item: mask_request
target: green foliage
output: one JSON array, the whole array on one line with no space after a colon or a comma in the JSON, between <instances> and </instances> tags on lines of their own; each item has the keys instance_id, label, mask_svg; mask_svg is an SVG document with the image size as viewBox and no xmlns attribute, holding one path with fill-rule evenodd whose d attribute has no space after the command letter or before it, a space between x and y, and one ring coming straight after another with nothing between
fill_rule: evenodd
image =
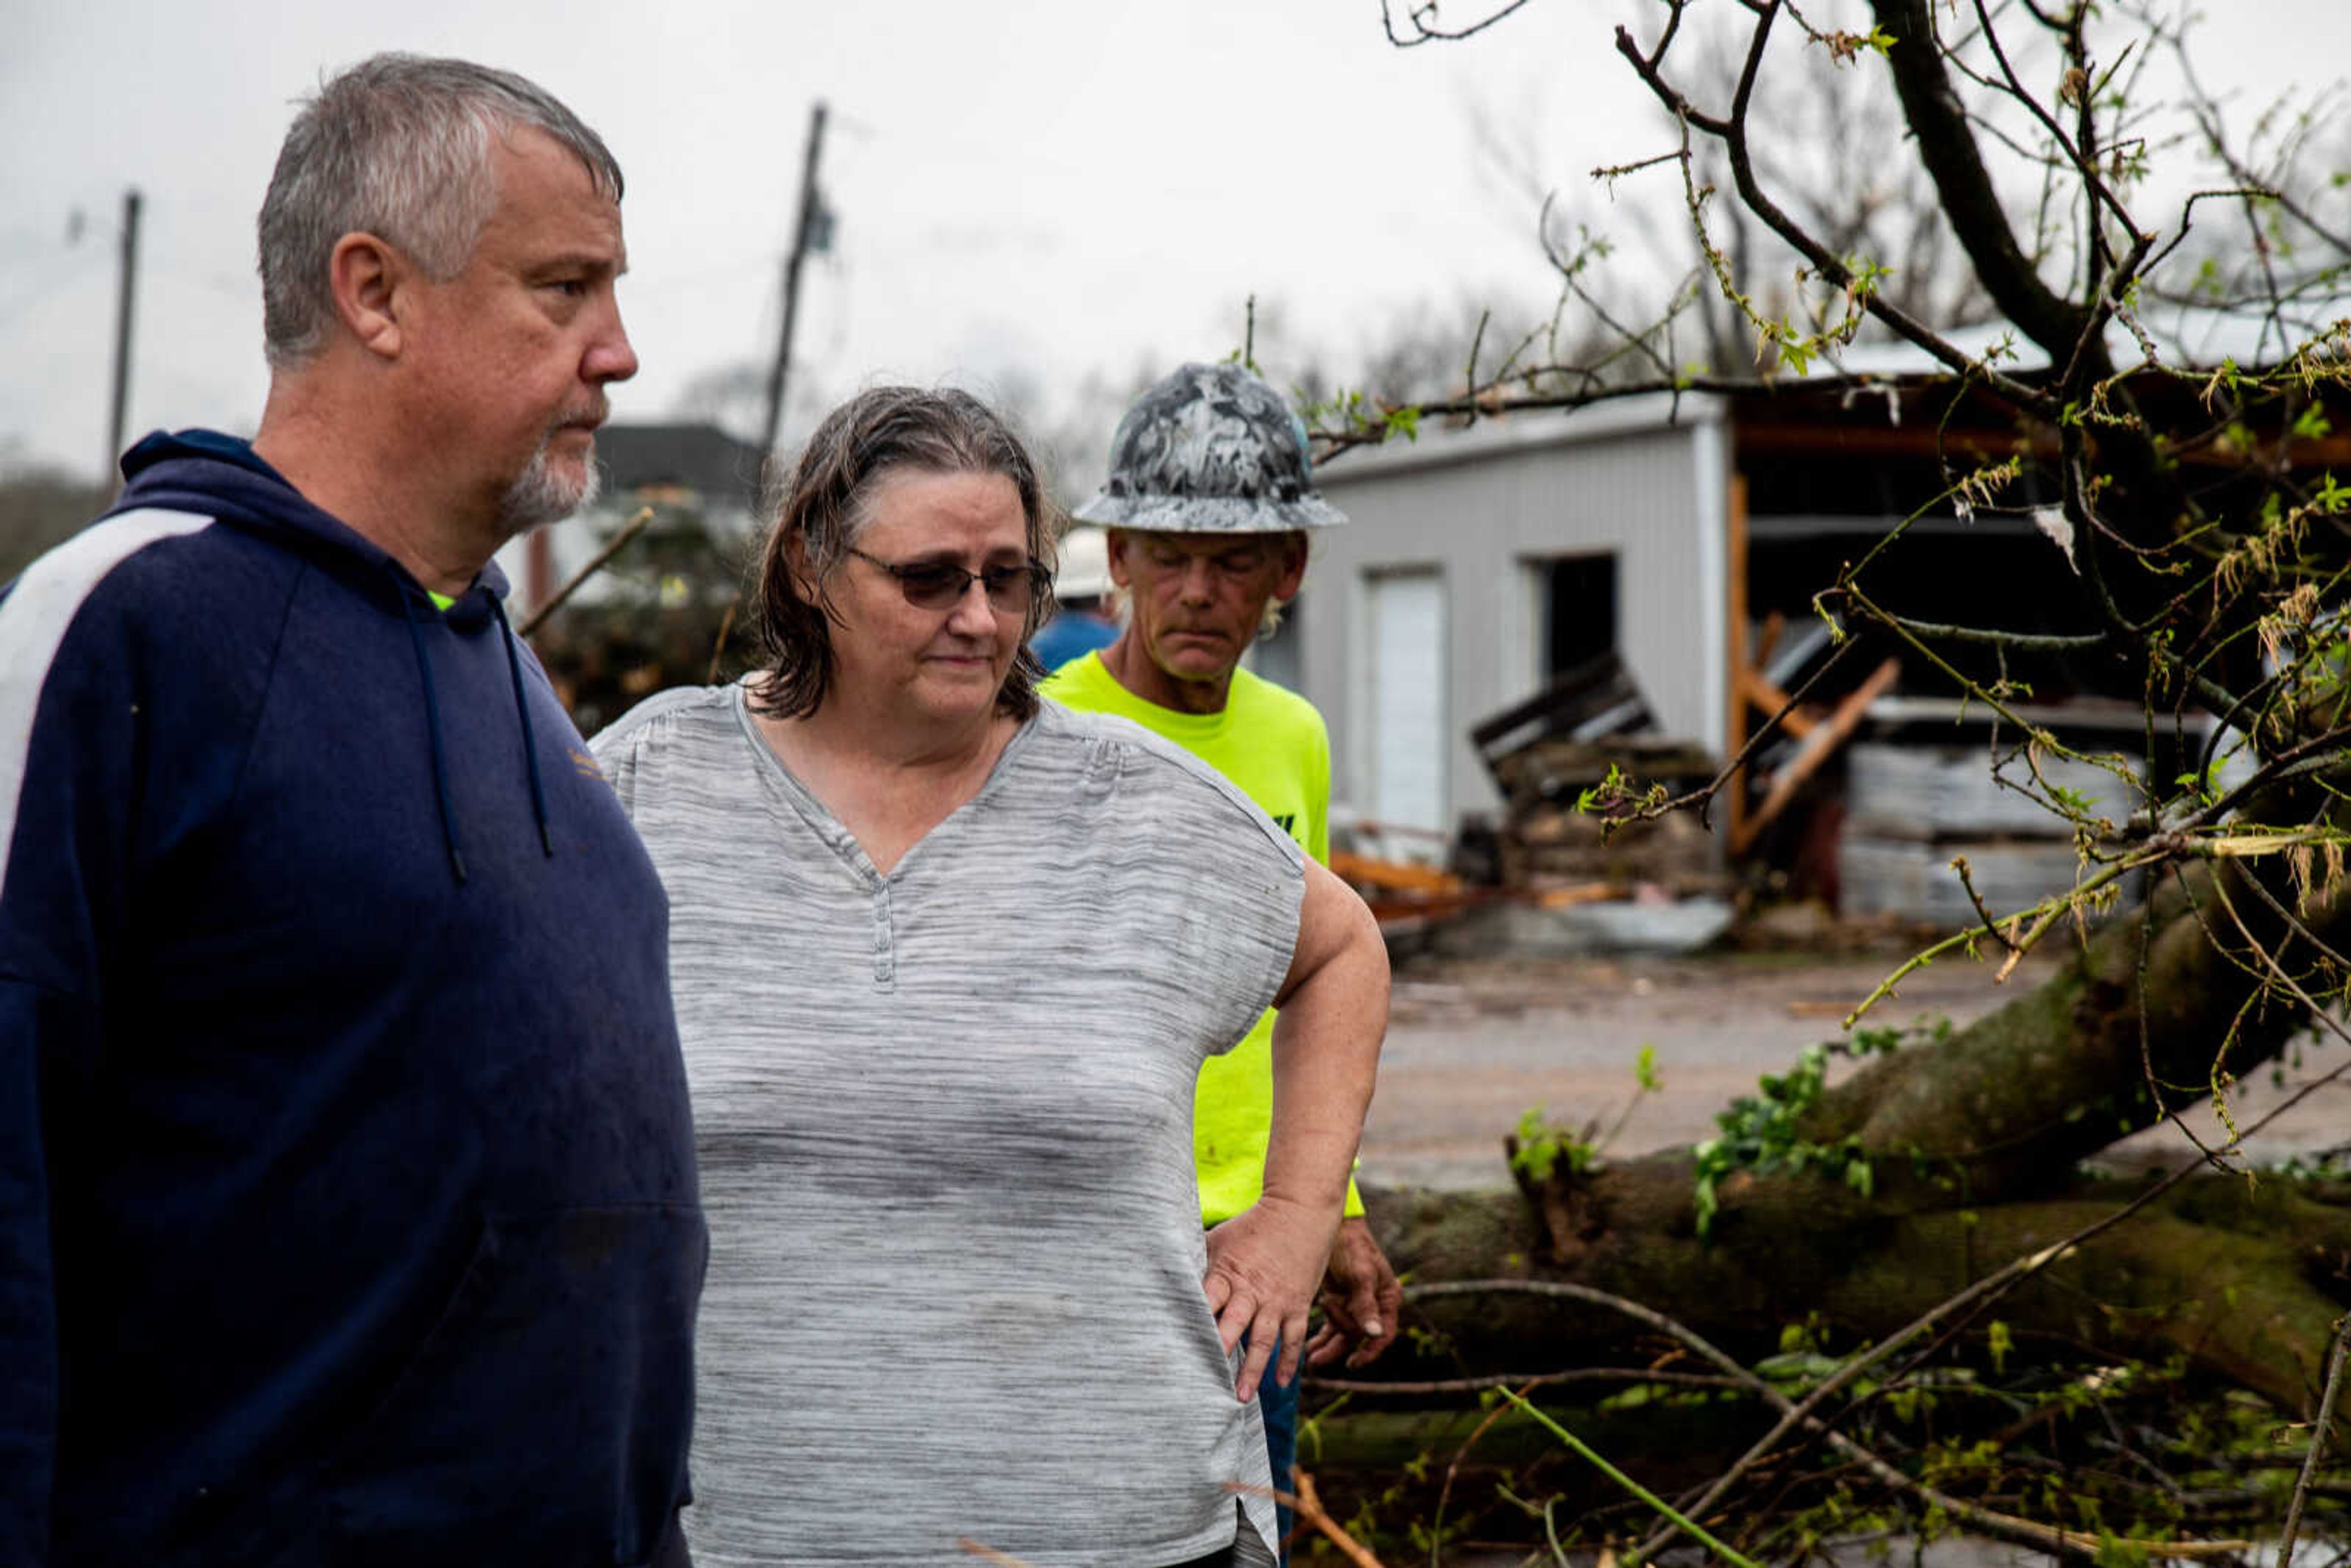
<instances>
[{"instance_id":1,"label":"green foliage","mask_svg":"<svg viewBox=\"0 0 2351 1568\"><path fill-rule=\"evenodd\" d=\"M2081 1361L2071 1347L2011 1335L1997 1356L1974 1333L1906 1371L1889 1361L1844 1388L1821 1415L1907 1476L1959 1501L2089 1532L2100 1541L2099 1560L2123 1565L2152 1561L2148 1543L2185 1537L2257 1534L2283 1512L2311 1435L2259 1398L2189 1377L2184 1354L2161 1363ZM1719 1409L1737 1432L1740 1411L1761 1412L1748 1395L1637 1381L1583 1407L1538 1412L1507 1390L1482 1389L1475 1402L1489 1413L1506 1404L1544 1427L1564 1451L1501 1464L1496 1437L1458 1452L1447 1445L1396 1469L1351 1473L1334 1466L1317 1475L1326 1500L1364 1542L1419 1544L1383 1555L1389 1563L1425 1561L1440 1543L1445 1561L1469 1541L1519 1545L1537 1561L1586 1563L1604 1545L1626 1563L1625 1544L1659 1525L1648 1496L1673 1497L1692 1455L1676 1446L1643 1450L1623 1436L1643 1426L1700 1430ZM1924 1544L1972 1530L1966 1517L1926 1498L1885 1488L1829 1450L1794 1451L1700 1521L1740 1522L1727 1540L1759 1563L1800 1563L1822 1548L1893 1535ZM1781 1328L1777 1352L1750 1366L1788 1398L1802 1398L1844 1364L1829 1320L1815 1312ZM2306 1528L2315 1539L2341 1539L2351 1520L2351 1473L2331 1455L2310 1498ZM1625 1467L1621 1471L1575 1440L1577 1433ZM1437 1490L1450 1485L1442 1516L1432 1508Z\"/></svg>"},{"instance_id":2,"label":"green foliage","mask_svg":"<svg viewBox=\"0 0 2351 1568\"><path fill-rule=\"evenodd\" d=\"M1590 1448L1580 1437L1516 1393L1505 1392L1505 1396L1516 1406L1654 1513L1738 1568L1759 1568L1757 1563L1718 1539Z\"/></svg>"},{"instance_id":3,"label":"green foliage","mask_svg":"<svg viewBox=\"0 0 2351 1568\"><path fill-rule=\"evenodd\" d=\"M1574 808L1579 813L1601 817L1604 840L1629 822L1654 818L1663 811L1670 796L1662 781L1641 787L1613 762L1601 782L1579 792Z\"/></svg>"},{"instance_id":4,"label":"green foliage","mask_svg":"<svg viewBox=\"0 0 2351 1568\"><path fill-rule=\"evenodd\" d=\"M1802 1351L1768 1357L1755 1364L1753 1370L1785 1392L1794 1395L1803 1393L1834 1374L1842 1365L1840 1359L1814 1351Z\"/></svg>"},{"instance_id":5,"label":"green foliage","mask_svg":"<svg viewBox=\"0 0 2351 1568\"><path fill-rule=\"evenodd\" d=\"M1454 1353L1454 1343L1449 1335L1421 1323L1407 1322L1405 1332L1405 1339L1416 1355L1438 1360L1449 1356Z\"/></svg>"},{"instance_id":6,"label":"green foliage","mask_svg":"<svg viewBox=\"0 0 2351 1568\"><path fill-rule=\"evenodd\" d=\"M2094 802L2085 792L2061 785L2049 784L2044 787L2048 796L2068 817L2079 820L2090 818L2094 809Z\"/></svg>"},{"instance_id":7,"label":"green foliage","mask_svg":"<svg viewBox=\"0 0 2351 1568\"><path fill-rule=\"evenodd\" d=\"M1606 774L1601 782L1579 792L1575 805L1575 810L1585 815L1605 811L1608 807L1629 792L1630 781L1617 764L1611 762Z\"/></svg>"},{"instance_id":8,"label":"green foliage","mask_svg":"<svg viewBox=\"0 0 2351 1568\"><path fill-rule=\"evenodd\" d=\"M1339 388L1327 398L1314 399L1301 388L1292 387L1290 396L1299 408L1301 418L1319 437L1345 444L1376 444L1396 435L1409 442L1417 440L1423 412L1417 404L1385 402L1357 388Z\"/></svg>"},{"instance_id":9,"label":"green foliage","mask_svg":"<svg viewBox=\"0 0 2351 1568\"><path fill-rule=\"evenodd\" d=\"M1642 1095L1657 1092L1662 1087L1654 1045L1643 1044L1635 1061L1635 1092L1604 1132L1597 1118L1579 1129L1548 1120L1545 1107L1539 1104L1524 1112L1509 1143L1510 1167L1526 1179L1540 1186L1562 1167L1571 1177L1596 1168L1604 1146L1623 1125Z\"/></svg>"},{"instance_id":10,"label":"green foliage","mask_svg":"<svg viewBox=\"0 0 2351 1568\"><path fill-rule=\"evenodd\" d=\"M1831 1172L1865 1198L1874 1193L1875 1169L1856 1137L1823 1142L1805 1137L1801 1131L1802 1121L1824 1092L1830 1061L1839 1057L1865 1057L1893 1052L1913 1039L1938 1040L1949 1032L1948 1019L1904 1030L1886 1029L1858 1030L1847 1042L1821 1042L1805 1048L1790 1072L1759 1078L1758 1095L1740 1097L1716 1117L1719 1135L1698 1144L1693 1150L1697 1232L1709 1236L1719 1207L1719 1183L1731 1173L1744 1170L1758 1175Z\"/></svg>"},{"instance_id":11,"label":"green foliage","mask_svg":"<svg viewBox=\"0 0 2351 1568\"><path fill-rule=\"evenodd\" d=\"M2330 516L2340 515L2351 507L2351 487L2339 483L2331 470L2323 474L2312 491L2310 504L2313 508Z\"/></svg>"},{"instance_id":12,"label":"green foliage","mask_svg":"<svg viewBox=\"0 0 2351 1568\"><path fill-rule=\"evenodd\" d=\"M1568 1175L1579 1175L1593 1167L1597 1154L1591 1143L1570 1129L1546 1121L1544 1107L1538 1105L1524 1112L1518 1124L1510 1155L1511 1166L1535 1183L1546 1182L1563 1161Z\"/></svg>"},{"instance_id":13,"label":"green foliage","mask_svg":"<svg viewBox=\"0 0 2351 1568\"><path fill-rule=\"evenodd\" d=\"M1823 1348L1825 1333L1825 1326L1819 1312L1807 1313L1805 1320L1782 1325L1779 1341L1780 1353L1783 1356L1818 1353Z\"/></svg>"}]
</instances>

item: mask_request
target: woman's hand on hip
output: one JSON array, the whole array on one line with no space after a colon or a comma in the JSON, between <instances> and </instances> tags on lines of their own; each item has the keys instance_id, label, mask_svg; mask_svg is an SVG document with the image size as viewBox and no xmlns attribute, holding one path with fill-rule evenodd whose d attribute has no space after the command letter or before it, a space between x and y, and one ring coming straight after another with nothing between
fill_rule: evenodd
<instances>
[{"instance_id":1,"label":"woman's hand on hip","mask_svg":"<svg viewBox=\"0 0 2351 1568\"><path fill-rule=\"evenodd\" d=\"M1246 1338L1248 1348L1234 1391L1243 1403L1253 1397L1269 1358L1279 1349L1278 1382L1286 1386L1296 1374L1305 1345L1309 1314L1330 1258L1340 1218L1336 1206L1326 1211L1268 1195L1246 1210L1207 1231L1207 1239L1208 1264L1203 1286L1228 1354Z\"/></svg>"}]
</instances>

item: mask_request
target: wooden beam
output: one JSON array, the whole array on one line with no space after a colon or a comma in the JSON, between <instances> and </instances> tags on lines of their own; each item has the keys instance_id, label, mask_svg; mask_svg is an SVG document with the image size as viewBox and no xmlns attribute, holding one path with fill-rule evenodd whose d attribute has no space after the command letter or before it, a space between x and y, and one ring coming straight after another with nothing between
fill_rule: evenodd
<instances>
[{"instance_id":1,"label":"wooden beam","mask_svg":"<svg viewBox=\"0 0 2351 1568\"><path fill-rule=\"evenodd\" d=\"M1809 736L1796 757L1776 773L1763 803L1740 825L1744 834L1734 831L1730 847L1733 855L1744 853L1762 830L1784 811L1802 785L1830 758L1856 728L1870 703L1884 693L1899 675L1899 660L1889 657L1858 687L1839 704L1826 721Z\"/></svg>"},{"instance_id":2,"label":"wooden beam","mask_svg":"<svg viewBox=\"0 0 2351 1568\"><path fill-rule=\"evenodd\" d=\"M1432 894L1447 894L1459 893L1463 885L1458 878L1439 868L1413 862L1390 861L1346 852L1332 852L1329 858L1329 869L1344 882L1386 891L1406 891Z\"/></svg>"},{"instance_id":3,"label":"wooden beam","mask_svg":"<svg viewBox=\"0 0 2351 1568\"><path fill-rule=\"evenodd\" d=\"M1788 706L1790 696L1782 688L1772 683L1759 670L1750 668L1743 673L1741 679L1748 701L1768 718ZM1789 710L1781 720L1781 727L1792 736L1801 739L1810 735L1816 727L1816 721L1801 710Z\"/></svg>"},{"instance_id":4,"label":"wooden beam","mask_svg":"<svg viewBox=\"0 0 2351 1568\"><path fill-rule=\"evenodd\" d=\"M1834 455L1929 457L1947 455L2002 458L2020 453L2043 457L2058 456L2061 447L2054 431L2028 431L1798 423L1741 423L1735 429L1735 442L1740 454L1777 455Z\"/></svg>"},{"instance_id":5,"label":"wooden beam","mask_svg":"<svg viewBox=\"0 0 2351 1568\"><path fill-rule=\"evenodd\" d=\"M1538 907L1547 910L1557 910L1593 903L1615 901L1625 897L1625 890L1609 882L1596 882L1534 891L1529 894L1529 899Z\"/></svg>"}]
</instances>

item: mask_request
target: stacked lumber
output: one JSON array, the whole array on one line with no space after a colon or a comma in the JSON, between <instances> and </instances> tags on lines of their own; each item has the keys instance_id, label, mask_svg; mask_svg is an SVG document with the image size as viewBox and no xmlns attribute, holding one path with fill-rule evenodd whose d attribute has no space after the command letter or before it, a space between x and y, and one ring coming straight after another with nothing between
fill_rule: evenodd
<instances>
[{"instance_id":1,"label":"stacked lumber","mask_svg":"<svg viewBox=\"0 0 2351 1568\"><path fill-rule=\"evenodd\" d=\"M1502 879L1506 885L1541 892L1602 883L1626 890L1638 883L1655 884L1678 896L1707 891L1717 882L1711 868L1711 836L1689 812L1674 812L1654 821L1626 824L1611 833L1598 815L1541 800L1510 814L1499 834Z\"/></svg>"},{"instance_id":2,"label":"stacked lumber","mask_svg":"<svg viewBox=\"0 0 2351 1568\"><path fill-rule=\"evenodd\" d=\"M1658 733L1648 706L1620 663L1612 655L1562 674L1541 693L1476 726L1470 735L1506 802L1503 817L1496 831L1498 868L1503 886L1538 895L1607 889L1622 895L1643 884L1678 896L1709 890L1714 883L1712 836L1688 813L1675 813L1654 821L1612 824L1600 812L1579 810L1579 800L1614 774L1637 791L1659 783L1676 794L1715 775L1719 760L1700 746Z\"/></svg>"}]
</instances>

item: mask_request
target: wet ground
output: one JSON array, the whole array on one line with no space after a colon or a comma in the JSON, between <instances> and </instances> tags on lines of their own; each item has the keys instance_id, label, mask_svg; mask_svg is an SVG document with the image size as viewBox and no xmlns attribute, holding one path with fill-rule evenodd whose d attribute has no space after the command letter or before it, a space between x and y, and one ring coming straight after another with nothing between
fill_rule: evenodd
<instances>
[{"instance_id":1,"label":"wet ground","mask_svg":"<svg viewBox=\"0 0 2351 1568\"><path fill-rule=\"evenodd\" d=\"M1710 1136L1715 1114L1736 1095L1752 1092L1758 1075L1785 1071L1806 1043L1840 1037L1839 1022L1897 963L1895 956L1825 958L1784 954L1738 954L1696 959L1412 962L1397 970L1394 1015L1362 1154L1364 1178L1384 1184L1468 1188L1509 1186L1500 1138L1537 1104L1555 1122L1617 1128L1605 1152L1621 1157ZM1992 982L1995 965L1945 960L1910 977L1864 1025L1907 1025L1945 1017L1959 1025L1998 1007L2034 981L2029 967L2001 988ZM2246 1145L2252 1158L2266 1165L2351 1142L2351 1081L2325 1086ZM2278 1088L2265 1069L2231 1098L2230 1112L2241 1127L2281 1102L2292 1089L2344 1064L2347 1049L2331 1038L2305 1044ZM2179 1131L2164 1127L2109 1147L2100 1163L2129 1171L2193 1155ZM1653 1047L1660 1091L1637 1096L1634 1064L1643 1045ZM2208 1103L2187 1113L2188 1125L2216 1145L2227 1136Z\"/></svg>"}]
</instances>

